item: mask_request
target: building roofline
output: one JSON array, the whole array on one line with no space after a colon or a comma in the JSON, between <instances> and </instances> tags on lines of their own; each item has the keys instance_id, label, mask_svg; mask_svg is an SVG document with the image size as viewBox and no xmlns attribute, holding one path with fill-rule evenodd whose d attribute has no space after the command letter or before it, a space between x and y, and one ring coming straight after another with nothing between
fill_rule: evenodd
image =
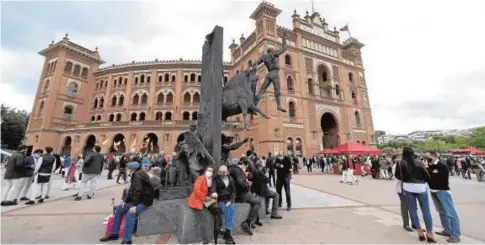
<instances>
[{"instance_id":1,"label":"building roofline","mask_svg":"<svg viewBox=\"0 0 485 245\"><path fill-rule=\"evenodd\" d=\"M188 64L202 64L202 60L185 60L181 58L178 60L160 60L156 59L152 61L132 61L131 63L113 64L112 65L100 68L97 72L107 71L110 70L114 69L130 67L134 67L150 65L174 64L181 64L179 65ZM232 66L231 62L223 62L223 66L227 66L231 67Z\"/></svg>"}]
</instances>

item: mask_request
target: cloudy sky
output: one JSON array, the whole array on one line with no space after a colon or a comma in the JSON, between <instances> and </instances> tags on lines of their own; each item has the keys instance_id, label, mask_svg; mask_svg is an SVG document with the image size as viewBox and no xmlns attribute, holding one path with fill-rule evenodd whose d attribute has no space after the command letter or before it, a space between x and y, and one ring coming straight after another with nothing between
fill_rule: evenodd
<instances>
[{"instance_id":1,"label":"cloudy sky","mask_svg":"<svg viewBox=\"0 0 485 245\"><path fill-rule=\"evenodd\" d=\"M375 128L393 133L405 133L416 130L464 128L485 124L485 34L483 30L485 1L479 0L450 1L446 0L365 0L316 0L314 6L331 26L343 27L348 22L353 36L366 44L363 54ZM36 53L45 48L52 40L59 41L67 32L72 41L92 49L97 46L107 65L136 61L160 59L200 59L202 39L217 24L224 27L226 48L233 38L238 39L243 32L247 37L256 26L248 17L261 1L197 0L162 1L153 2L116 2L112 1L96 2L33 2L1 2L1 73L0 94L1 102L30 111L44 58ZM302 17L307 9L311 11L312 1L270 0L284 12L278 17L278 24L291 28L291 16L295 8ZM229 52L224 52L225 60L230 61ZM347 37L347 33L341 33L343 39Z\"/></svg>"}]
</instances>

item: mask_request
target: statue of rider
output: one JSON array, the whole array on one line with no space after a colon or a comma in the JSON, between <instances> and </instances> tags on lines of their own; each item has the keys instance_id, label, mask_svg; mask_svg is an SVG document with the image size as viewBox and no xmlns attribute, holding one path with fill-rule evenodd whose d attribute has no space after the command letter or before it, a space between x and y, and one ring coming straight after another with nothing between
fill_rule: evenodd
<instances>
[{"instance_id":1,"label":"statue of rider","mask_svg":"<svg viewBox=\"0 0 485 245\"><path fill-rule=\"evenodd\" d=\"M280 95L280 87L279 68L280 70L279 61L279 56L284 53L287 49L286 37L283 37L283 44L281 49L276 51L272 48L267 48L267 54L263 55L257 62L258 65L264 63L268 70L268 74L267 74L263 83L257 95L256 96L256 100L255 104L257 104L266 91L270 84L273 84L274 90L274 95L277 105L277 110L284 112L287 111L281 106Z\"/></svg>"},{"instance_id":2,"label":"statue of rider","mask_svg":"<svg viewBox=\"0 0 485 245\"><path fill-rule=\"evenodd\" d=\"M233 143L234 137L230 136L229 136L224 137L223 135L222 139L223 145L222 143L221 158L221 164L227 166L231 164L231 151L235 150L241 147L241 146L249 141L249 138L245 138L244 140L239 142Z\"/></svg>"}]
</instances>

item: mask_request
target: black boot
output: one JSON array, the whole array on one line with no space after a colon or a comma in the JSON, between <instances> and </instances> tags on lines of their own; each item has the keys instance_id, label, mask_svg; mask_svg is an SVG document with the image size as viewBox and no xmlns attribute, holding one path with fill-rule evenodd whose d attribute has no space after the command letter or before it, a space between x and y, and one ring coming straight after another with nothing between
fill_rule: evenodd
<instances>
[{"instance_id":1,"label":"black boot","mask_svg":"<svg viewBox=\"0 0 485 245\"><path fill-rule=\"evenodd\" d=\"M119 236L117 235L110 235L105 237L104 237L100 239L100 242L104 242L118 240L119 238Z\"/></svg>"},{"instance_id":2,"label":"black boot","mask_svg":"<svg viewBox=\"0 0 485 245\"><path fill-rule=\"evenodd\" d=\"M231 232L232 231L228 230L224 233L224 240L226 244L236 244L232 237Z\"/></svg>"}]
</instances>

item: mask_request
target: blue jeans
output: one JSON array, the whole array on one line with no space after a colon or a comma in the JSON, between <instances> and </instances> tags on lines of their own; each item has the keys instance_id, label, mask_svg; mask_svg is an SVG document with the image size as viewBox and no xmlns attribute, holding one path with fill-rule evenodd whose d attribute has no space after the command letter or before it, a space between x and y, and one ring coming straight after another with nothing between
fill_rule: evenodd
<instances>
[{"instance_id":1,"label":"blue jeans","mask_svg":"<svg viewBox=\"0 0 485 245\"><path fill-rule=\"evenodd\" d=\"M431 192L431 196L436 208L437 212L439 213L442 226L446 232L456 237L460 237L461 233L460 232L460 228L459 219L453 203L452 197L448 191L439 191L437 192Z\"/></svg>"},{"instance_id":2,"label":"blue jeans","mask_svg":"<svg viewBox=\"0 0 485 245\"><path fill-rule=\"evenodd\" d=\"M224 226L227 232L232 230L232 228L235 212L235 204L233 203L228 207L226 207L226 203L220 202L219 205L220 211L221 209L221 214L224 215Z\"/></svg>"},{"instance_id":3,"label":"blue jeans","mask_svg":"<svg viewBox=\"0 0 485 245\"><path fill-rule=\"evenodd\" d=\"M404 191L404 192L409 204L409 212L412 224L414 225L417 230L421 229L420 223L417 212L417 202L419 202L420 209L421 209L423 214L423 218L425 222L426 229L428 232L432 232L432 217L430 212L428 194L427 192L418 193L414 193L406 191Z\"/></svg>"},{"instance_id":4,"label":"blue jeans","mask_svg":"<svg viewBox=\"0 0 485 245\"><path fill-rule=\"evenodd\" d=\"M124 205L120 204L121 205L116 206L114 221L113 225L110 231L110 235L118 235L119 231L122 221L123 214L125 214L126 212L125 230L123 238L123 241L132 241L132 236L136 218L136 215L142 212L145 208L146 207L142 204L138 204L136 207L136 211L134 214L129 212L129 209L133 206L132 203L125 203Z\"/></svg>"}]
</instances>

